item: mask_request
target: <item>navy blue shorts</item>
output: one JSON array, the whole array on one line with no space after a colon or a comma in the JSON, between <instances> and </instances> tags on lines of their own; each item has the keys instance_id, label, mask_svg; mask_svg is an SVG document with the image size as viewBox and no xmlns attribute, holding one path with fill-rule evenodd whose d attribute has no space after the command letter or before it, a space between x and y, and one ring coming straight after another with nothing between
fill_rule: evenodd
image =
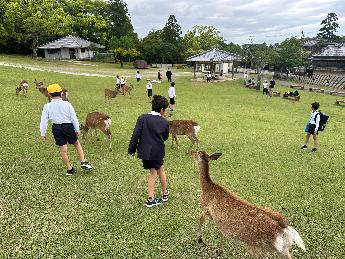
<instances>
[{"instance_id":1,"label":"navy blue shorts","mask_svg":"<svg viewBox=\"0 0 345 259\"><path fill-rule=\"evenodd\" d=\"M170 104L173 105L175 104L175 99L174 98L170 98Z\"/></svg>"},{"instance_id":2,"label":"navy blue shorts","mask_svg":"<svg viewBox=\"0 0 345 259\"><path fill-rule=\"evenodd\" d=\"M316 125L314 124L310 124L309 122L309 125L307 129L307 132L313 135L314 134ZM318 132L317 133L318 135Z\"/></svg>"},{"instance_id":3,"label":"navy blue shorts","mask_svg":"<svg viewBox=\"0 0 345 259\"><path fill-rule=\"evenodd\" d=\"M151 97L152 95L152 89L147 89L148 97Z\"/></svg>"},{"instance_id":4,"label":"navy blue shorts","mask_svg":"<svg viewBox=\"0 0 345 259\"><path fill-rule=\"evenodd\" d=\"M161 168L161 167L164 163L164 160L162 159L160 160L142 160L143 165L144 169L151 169L153 168L157 170Z\"/></svg>"},{"instance_id":5,"label":"navy blue shorts","mask_svg":"<svg viewBox=\"0 0 345 259\"><path fill-rule=\"evenodd\" d=\"M56 145L61 146L68 144L66 143L73 144L78 140L74 127L72 123L64 123L62 124L53 124L52 127L52 132L55 139Z\"/></svg>"}]
</instances>

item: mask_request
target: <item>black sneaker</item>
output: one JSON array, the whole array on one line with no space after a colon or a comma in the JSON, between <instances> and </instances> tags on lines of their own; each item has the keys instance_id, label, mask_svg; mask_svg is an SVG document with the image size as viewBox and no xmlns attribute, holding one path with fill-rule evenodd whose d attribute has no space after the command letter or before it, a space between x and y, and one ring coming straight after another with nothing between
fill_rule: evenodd
<instances>
[{"instance_id":1,"label":"black sneaker","mask_svg":"<svg viewBox=\"0 0 345 259\"><path fill-rule=\"evenodd\" d=\"M84 161L85 162L81 162L81 168L85 170L89 170L93 168L92 167L88 162Z\"/></svg>"},{"instance_id":2,"label":"black sneaker","mask_svg":"<svg viewBox=\"0 0 345 259\"><path fill-rule=\"evenodd\" d=\"M307 150L307 145L304 145L300 148L303 150Z\"/></svg>"},{"instance_id":3,"label":"black sneaker","mask_svg":"<svg viewBox=\"0 0 345 259\"><path fill-rule=\"evenodd\" d=\"M314 148L310 151L313 152L317 152L317 148Z\"/></svg>"},{"instance_id":4,"label":"black sneaker","mask_svg":"<svg viewBox=\"0 0 345 259\"><path fill-rule=\"evenodd\" d=\"M148 198L145 203L145 206L149 208L150 208L157 205L161 205L162 203L162 199L158 198Z\"/></svg>"},{"instance_id":5,"label":"black sneaker","mask_svg":"<svg viewBox=\"0 0 345 259\"><path fill-rule=\"evenodd\" d=\"M167 191L164 193L162 193L162 200L163 202L167 202L168 200L169 194L169 190L165 190Z\"/></svg>"},{"instance_id":6,"label":"black sneaker","mask_svg":"<svg viewBox=\"0 0 345 259\"><path fill-rule=\"evenodd\" d=\"M77 172L75 168L73 166L71 169L66 171L65 175L68 176L72 176L76 174Z\"/></svg>"}]
</instances>

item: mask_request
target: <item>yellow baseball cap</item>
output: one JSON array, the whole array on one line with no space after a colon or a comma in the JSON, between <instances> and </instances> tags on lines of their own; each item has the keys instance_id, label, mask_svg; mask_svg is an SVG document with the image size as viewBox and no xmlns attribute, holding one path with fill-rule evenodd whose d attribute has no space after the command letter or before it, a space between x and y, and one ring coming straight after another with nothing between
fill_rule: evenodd
<instances>
[{"instance_id":1,"label":"yellow baseball cap","mask_svg":"<svg viewBox=\"0 0 345 259\"><path fill-rule=\"evenodd\" d=\"M47 90L49 94L54 93L62 92L62 89L60 85L58 84L52 84L48 86L47 89Z\"/></svg>"}]
</instances>

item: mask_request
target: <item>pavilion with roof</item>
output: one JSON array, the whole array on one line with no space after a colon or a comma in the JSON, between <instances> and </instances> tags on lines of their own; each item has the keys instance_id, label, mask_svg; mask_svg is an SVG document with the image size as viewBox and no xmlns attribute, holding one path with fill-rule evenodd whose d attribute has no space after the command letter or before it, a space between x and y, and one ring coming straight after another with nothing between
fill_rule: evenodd
<instances>
[{"instance_id":1,"label":"pavilion with roof","mask_svg":"<svg viewBox=\"0 0 345 259\"><path fill-rule=\"evenodd\" d=\"M341 43L343 44L331 45L330 45L323 49L323 51L319 54L317 54L313 55L311 59L314 72L345 72L345 43Z\"/></svg>"},{"instance_id":2,"label":"pavilion with roof","mask_svg":"<svg viewBox=\"0 0 345 259\"><path fill-rule=\"evenodd\" d=\"M233 71L234 67L233 65L234 61L242 59L239 55L214 48L190 57L185 61L194 63L194 78L196 78L195 71L203 72L201 73L206 73L210 72L212 74L228 74L231 70L233 78Z\"/></svg>"},{"instance_id":3,"label":"pavilion with roof","mask_svg":"<svg viewBox=\"0 0 345 259\"><path fill-rule=\"evenodd\" d=\"M48 43L37 48L44 50L45 54L45 58L50 59L76 59L80 60L87 59L92 59L94 55L94 49L103 49L106 47L99 44L93 42L69 35L69 36Z\"/></svg>"}]
</instances>

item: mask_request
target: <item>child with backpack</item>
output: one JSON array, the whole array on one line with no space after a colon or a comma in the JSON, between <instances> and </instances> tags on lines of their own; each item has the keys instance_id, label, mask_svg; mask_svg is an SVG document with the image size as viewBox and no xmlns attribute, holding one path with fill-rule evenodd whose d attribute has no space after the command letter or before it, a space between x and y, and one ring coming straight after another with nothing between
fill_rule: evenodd
<instances>
[{"instance_id":1,"label":"child with backpack","mask_svg":"<svg viewBox=\"0 0 345 259\"><path fill-rule=\"evenodd\" d=\"M305 142L301 149L306 150L307 150L307 146L311 135L313 135L314 145L314 146L311 151L313 152L317 152L318 144L318 133L319 131L323 131L326 125L329 116L318 111L320 105L318 102L314 102L311 106L312 110L309 120L305 128L306 136Z\"/></svg>"}]
</instances>

